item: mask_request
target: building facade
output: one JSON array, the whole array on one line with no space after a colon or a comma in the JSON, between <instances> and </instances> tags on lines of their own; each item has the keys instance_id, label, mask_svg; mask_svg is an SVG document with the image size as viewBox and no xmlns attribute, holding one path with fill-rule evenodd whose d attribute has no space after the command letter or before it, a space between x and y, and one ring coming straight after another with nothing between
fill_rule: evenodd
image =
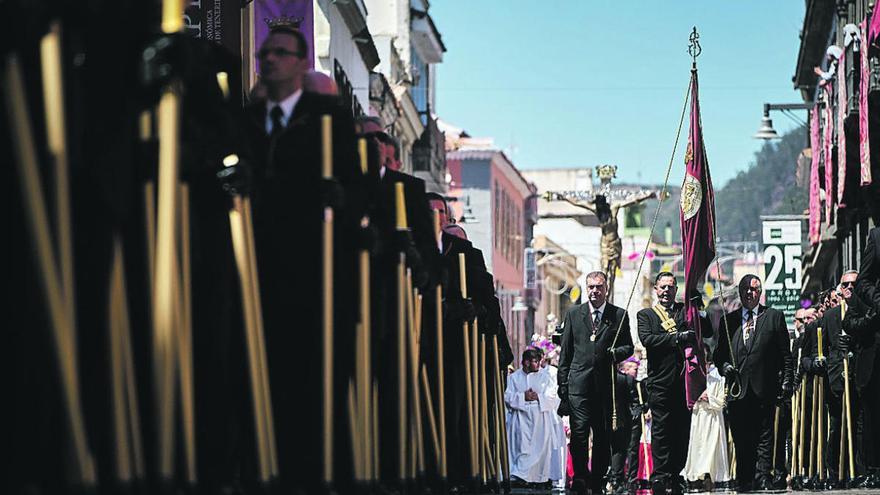
<instances>
[{"instance_id":1,"label":"building facade","mask_svg":"<svg viewBox=\"0 0 880 495\"><path fill-rule=\"evenodd\" d=\"M807 2L795 74L793 80L805 103L810 106L810 148L804 152L805 159L810 185L809 234L803 262L802 298L813 298L819 292L834 286L843 272L850 269L858 269L868 230L880 222L880 190L878 186L880 154L880 45L877 32L870 29L872 18L876 20L878 14L870 9L868 0L840 0L836 2L812 0Z\"/></svg>"},{"instance_id":2,"label":"building facade","mask_svg":"<svg viewBox=\"0 0 880 495\"><path fill-rule=\"evenodd\" d=\"M534 329L534 321L537 298L534 289L527 289L525 284L526 264L526 248L531 245L534 224L537 220L536 188L516 168L504 152L496 149L460 149L447 152L446 161L451 180L448 195L453 199L451 207L457 220L466 231L471 242L483 251L487 268L493 273L504 320L507 324L508 336L515 355L519 355L530 342Z\"/></svg>"},{"instance_id":3,"label":"building facade","mask_svg":"<svg viewBox=\"0 0 880 495\"><path fill-rule=\"evenodd\" d=\"M426 0L366 0L369 27L379 54L380 62L370 76L369 93L371 109L369 113L380 117L390 133L400 140L403 170L425 180L428 191L444 193L446 189L446 176L444 138L436 123L436 65L442 62L445 49L440 34L429 13L430 3Z\"/></svg>"}]
</instances>

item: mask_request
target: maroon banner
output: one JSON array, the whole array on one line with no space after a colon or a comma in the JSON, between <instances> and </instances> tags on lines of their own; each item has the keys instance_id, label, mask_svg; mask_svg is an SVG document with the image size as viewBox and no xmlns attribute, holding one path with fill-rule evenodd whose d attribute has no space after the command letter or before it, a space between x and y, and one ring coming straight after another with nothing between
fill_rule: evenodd
<instances>
[{"instance_id":1,"label":"maroon banner","mask_svg":"<svg viewBox=\"0 0 880 495\"><path fill-rule=\"evenodd\" d=\"M820 226L821 218L819 166L821 154L821 149L819 129L819 115L820 109L817 104L810 112L810 134L811 162L809 192L809 237L811 244L816 245L820 239Z\"/></svg>"},{"instance_id":2,"label":"maroon banner","mask_svg":"<svg viewBox=\"0 0 880 495\"><path fill-rule=\"evenodd\" d=\"M299 29L306 38L308 46L308 59L311 68L314 64L314 21L313 0L254 0L254 46L257 51L269 33L268 22L283 17L299 20ZM259 72L259 63L257 59L257 71Z\"/></svg>"},{"instance_id":3,"label":"maroon banner","mask_svg":"<svg viewBox=\"0 0 880 495\"><path fill-rule=\"evenodd\" d=\"M714 193L702 134L697 71L692 70L690 126L687 149L685 154L686 172L681 191L681 209L680 213L683 253L685 265L685 306L687 326L695 331L697 337L695 347L685 349L685 388L687 405L690 410L706 388L706 367L699 309L691 299L692 293L696 292L711 262L715 256L715 226Z\"/></svg>"},{"instance_id":4,"label":"maroon banner","mask_svg":"<svg viewBox=\"0 0 880 495\"><path fill-rule=\"evenodd\" d=\"M860 186L870 185L872 181L871 169L869 133L868 102L869 80L870 76L868 51L869 51L868 45L866 44L861 47L860 56L860 73L859 112L859 139L860 161ZM862 39L866 39L867 22L863 21L860 26L862 34ZM880 11L880 8L875 7L875 13L874 17L877 18L876 11Z\"/></svg>"},{"instance_id":5,"label":"maroon banner","mask_svg":"<svg viewBox=\"0 0 880 495\"><path fill-rule=\"evenodd\" d=\"M847 100L846 73L846 67L845 63L846 57L842 55L838 61L837 70L837 180L837 189L836 193L838 209L845 208L844 195L846 172L846 149L845 120L848 105Z\"/></svg>"},{"instance_id":6,"label":"maroon banner","mask_svg":"<svg viewBox=\"0 0 880 495\"><path fill-rule=\"evenodd\" d=\"M824 179L825 201L825 222L827 226L831 224L834 200L833 173L832 142L834 121L832 103L833 97L830 83L824 86L825 103L823 137L823 161L825 170Z\"/></svg>"},{"instance_id":7,"label":"maroon banner","mask_svg":"<svg viewBox=\"0 0 880 495\"><path fill-rule=\"evenodd\" d=\"M873 13L871 18L870 23L867 29L867 40L866 45L871 45L876 43L880 37L880 6L875 5Z\"/></svg>"}]
</instances>

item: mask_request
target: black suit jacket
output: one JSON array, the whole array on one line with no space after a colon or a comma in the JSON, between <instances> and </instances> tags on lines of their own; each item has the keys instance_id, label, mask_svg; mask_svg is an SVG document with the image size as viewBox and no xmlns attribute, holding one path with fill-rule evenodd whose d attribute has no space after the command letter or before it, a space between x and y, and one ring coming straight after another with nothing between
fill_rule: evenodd
<instances>
[{"instance_id":1,"label":"black suit jacket","mask_svg":"<svg viewBox=\"0 0 880 495\"><path fill-rule=\"evenodd\" d=\"M873 307L874 313L880 313L880 227L875 227L869 232L867 243L863 252L858 276L856 284L856 294L867 304Z\"/></svg>"},{"instance_id":2,"label":"black suit jacket","mask_svg":"<svg viewBox=\"0 0 880 495\"><path fill-rule=\"evenodd\" d=\"M793 380L793 362L787 328L783 313L777 310L763 306L759 306L758 316L755 322L755 327L747 345L743 343L741 309L726 314L728 328L733 331L731 338L733 345L734 366L739 370L741 376L743 391L751 389L760 400L770 402L775 400L780 390L780 371L783 380ZM730 347L726 338L721 338L714 354L716 366L721 369L731 361Z\"/></svg>"},{"instance_id":3,"label":"black suit jacket","mask_svg":"<svg viewBox=\"0 0 880 495\"><path fill-rule=\"evenodd\" d=\"M558 383L561 387L567 386L569 394L584 395L593 390L610 390L611 366L631 355L633 348L628 316L623 309L607 303L597 330L595 342L590 340L593 330L589 302L571 307L564 316L559 364ZM606 352L611 347L619 328L619 334L614 345L616 351L614 359Z\"/></svg>"},{"instance_id":4,"label":"black suit jacket","mask_svg":"<svg viewBox=\"0 0 880 495\"><path fill-rule=\"evenodd\" d=\"M660 318L651 307L640 310L637 314L638 330L640 340L645 347L648 355L648 374L647 383L652 387L666 387L679 386L683 388L681 380L684 363L684 352L676 342L676 331L685 331L686 325L683 304L675 303L667 313L676 323L675 332L668 332L662 328Z\"/></svg>"}]
</instances>

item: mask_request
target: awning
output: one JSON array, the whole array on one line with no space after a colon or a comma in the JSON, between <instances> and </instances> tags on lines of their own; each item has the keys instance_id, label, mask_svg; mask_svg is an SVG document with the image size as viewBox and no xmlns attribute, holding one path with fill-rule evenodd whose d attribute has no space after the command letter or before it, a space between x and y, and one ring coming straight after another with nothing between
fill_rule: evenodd
<instances>
[{"instance_id":1,"label":"awning","mask_svg":"<svg viewBox=\"0 0 880 495\"><path fill-rule=\"evenodd\" d=\"M801 293L802 297L805 297L823 290L822 284L828 273L828 269L837 253L838 243L836 236L836 227L832 226L823 232L820 242L812 246L810 250L803 259L802 264L802 272L803 272Z\"/></svg>"}]
</instances>

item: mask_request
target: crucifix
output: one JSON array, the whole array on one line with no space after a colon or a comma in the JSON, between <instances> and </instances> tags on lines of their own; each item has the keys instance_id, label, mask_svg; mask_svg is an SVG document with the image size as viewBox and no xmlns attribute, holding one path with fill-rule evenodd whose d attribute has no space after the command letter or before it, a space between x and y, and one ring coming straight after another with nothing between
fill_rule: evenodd
<instances>
[{"instance_id":1,"label":"crucifix","mask_svg":"<svg viewBox=\"0 0 880 495\"><path fill-rule=\"evenodd\" d=\"M613 302L614 284L617 270L621 267L622 243L619 233L618 214L620 209L633 206L658 196L656 191L627 191L611 189L611 182L616 176L617 167L613 165L602 165L597 168L597 174L601 180L597 192L565 191L557 192L549 191L545 193L543 198L548 201L563 201L592 213L597 217L602 234L600 243L601 269L606 273L608 284L608 300Z\"/></svg>"}]
</instances>

